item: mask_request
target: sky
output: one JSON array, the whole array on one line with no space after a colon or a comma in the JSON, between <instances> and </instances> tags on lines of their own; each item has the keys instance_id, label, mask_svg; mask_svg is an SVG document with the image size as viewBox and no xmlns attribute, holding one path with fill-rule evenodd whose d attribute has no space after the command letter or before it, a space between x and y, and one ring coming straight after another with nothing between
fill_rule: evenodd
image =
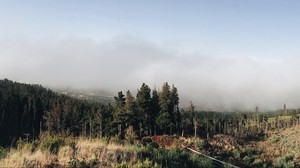
<instances>
[{"instance_id":1,"label":"sky","mask_svg":"<svg viewBox=\"0 0 300 168\"><path fill-rule=\"evenodd\" d=\"M265 110L282 108L285 102L288 107L295 108L300 107L300 80L298 76L300 69L300 1L294 0L253 0L249 1L239 0L197 0L193 1L159 0L112 0L108 1L94 0L85 1L79 0L12 0L10 1L0 1L0 77L27 83L36 83L51 87L95 88L109 90L113 92L130 90L135 91L143 82L147 83L150 87L159 89L164 82L169 82L178 88L181 101L183 105L192 100L198 109L211 110L254 110L257 105Z\"/></svg>"}]
</instances>

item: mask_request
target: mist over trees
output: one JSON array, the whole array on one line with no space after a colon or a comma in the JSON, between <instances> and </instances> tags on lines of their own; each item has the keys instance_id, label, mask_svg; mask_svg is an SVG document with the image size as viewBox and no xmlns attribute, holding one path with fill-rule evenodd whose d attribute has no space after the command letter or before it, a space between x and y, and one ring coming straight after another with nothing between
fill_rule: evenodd
<instances>
[{"instance_id":1,"label":"mist over trees","mask_svg":"<svg viewBox=\"0 0 300 168\"><path fill-rule=\"evenodd\" d=\"M20 138L30 140L38 138L41 133L56 134L71 136L100 137L111 137L116 136L122 139L127 137L126 132L134 133L136 138L141 138L145 136L164 134L187 136L200 136L209 139L209 137L215 134L229 134L238 137L257 137L263 134L270 129L284 128L299 124L299 118L300 110L296 109L288 109L286 103L281 110L262 113L257 106L253 112L242 112L236 113L230 112L224 113L218 112L196 111L192 100L187 108L180 109L178 90L174 85L170 86L169 83L164 83L160 91L150 88L147 84L143 83L134 96L129 89L125 92L120 91L114 98L114 102L106 105L93 101L80 100L67 96L56 93L39 85L33 85L18 83L5 79L0 81L0 131L1 133L0 144L5 146L12 145Z\"/></svg>"},{"instance_id":2,"label":"mist over trees","mask_svg":"<svg viewBox=\"0 0 300 168\"><path fill-rule=\"evenodd\" d=\"M0 81L0 107L1 111L0 126L1 137L0 142L3 145L9 145L15 143L19 138L34 139L38 137L41 132L47 132L51 134L62 134L76 136L88 136L93 137L112 136L117 135L124 139L125 130L132 126L139 137L157 134L168 133L176 133L180 120L178 107L179 101L177 90L175 86L170 87L168 83L163 84L162 93L155 90L152 91L144 82L134 97L129 90L124 95L121 90L114 98L114 104L104 105L100 103L81 100L58 94L39 85L32 85L13 82L6 79Z\"/></svg>"}]
</instances>

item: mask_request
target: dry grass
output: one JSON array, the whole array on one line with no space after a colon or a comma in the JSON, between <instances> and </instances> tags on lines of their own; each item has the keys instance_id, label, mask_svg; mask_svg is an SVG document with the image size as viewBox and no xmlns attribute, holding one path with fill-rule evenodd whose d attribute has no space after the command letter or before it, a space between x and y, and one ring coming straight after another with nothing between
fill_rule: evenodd
<instances>
[{"instance_id":1,"label":"dry grass","mask_svg":"<svg viewBox=\"0 0 300 168\"><path fill-rule=\"evenodd\" d=\"M9 152L7 157L1 160L0 161L0 167L41 167L44 165L48 165L55 162L57 159L58 158L54 156L49 153L40 151L42 150L38 150L32 153L31 152L30 150L23 149L21 150L12 150Z\"/></svg>"},{"instance_id":2,"label":"dry grass","mask_svg":"<svg viewBox=\"0 0 300 168\"><path fill-rule=\"evenodd\" d=\"M108 144L103 141L99 141L98 139L93 139L91 140L83 138L80 138L77 143L76 148L76 152L75 157L81 161L83 160L87 162L91 162L96 160L100 162L104 166L109 166L113 163L120 163L123 161L130 161L135 160L136 157L134 151L131 147L123 145L116 144L110 143Z\"/></svg>"},{"instance_id":3,"label":"dry grass","mask_svg":"<svg viewBox=\"0 0 300 168\"><path fill-rule=\"evenodd\" d=\"M296 126L296 127L287 128L285 129L281 129L276 131L272 131L268 133L269 137L264 141L262 141L257 144L258 146L263 152L264 157L269 160L273 160L275 158L281 157L289 155L294 156L294 161L300 162L300 145L299 147L300 141L300 126Z\"/></svg>"},{"instance_id":4,"label":"dry grass","mask_svg":"<svg viewBox=\"0 0 300 168\"><path fill-rule=\"evenodd\" d=\"M123 161L127 162L136 161L136 155L132 147L128 146L110 143L108 144L104 141L100 139L94 139L78 138L80 139L74 140L75 144L75 149L69 145L66 145L60 148L57 154L52 154L48 151L44 151L40 149L36 149L36 150L32 152L29 144L24 145L21 149L11 149L5 158L0 160L0 167L44 167L48 165L55 165L65 167L69 164L72 159L80 162L83 161L88 164L96 164L96 167L111 167L115 164L120 163Z\"/></svg>"}]
</instances>

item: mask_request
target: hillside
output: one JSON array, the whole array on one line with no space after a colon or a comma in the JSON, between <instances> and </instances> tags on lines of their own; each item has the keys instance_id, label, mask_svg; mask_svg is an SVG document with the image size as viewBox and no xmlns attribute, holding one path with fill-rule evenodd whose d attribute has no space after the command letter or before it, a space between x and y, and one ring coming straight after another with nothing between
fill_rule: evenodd
<instances>
[{"instance_id":1,"label":"hillside","mask_svg":"<svg viewBox=\"0 0 300 168\"><path fill-rule=\"evenodd\" d=\"M205 167L219 167L234 165L241 167L299 167L299 147L298 143L300 135L300 125L294 127L269 131L263 139L255 141L236 138L229 135L219 134L212 136L209 140L203 139L197 139L182 137L165 135L161 136L145 137L142 141L136 140L132 144L129 139L123 140L116 137L109 139L105 138L103 139L95 138L91 139L82 137L78 138L71 137L51 136L44 135L38 140L29 143L24 141L18 140L16 148L6 149L0 149L0 165L11 167L35 167L39 166L43 167L47 166L62 167L137 167L142 165L145 167ZM212 160L203 155L195 154L185 148L188 147L194 149L205 155L224 161L227 165Z\"/></svg>"},{"instance_id":2,"label":"hillside","mask_svg":"<svg viewBox=\"0 0 300 168\"><path fill-rule=\"evenodd\" d=\"M103 167L108 168L112 167L127 168L137 168L141 167L146 168L171 167L177 168L188 167L215 167L213 163L208 159L202 157L188 152L179 148L174 147L169 149L159 148L151 143L143 144L137 141L133 144L132 144L127 141L123 141L117 138L109 139L96 139L64 137L52 136L46 136L37 141L32 142L30 143L22 141L18 141L16 148L12 148L6 151L0 149L0 167L75 167L73 168L82 167L82 168L89 167Z\"/></svg>"},{"instance_id":3,"label":"hillside","mask_svg":"<svg viewBox=\"0 0 300 168\"><path fill-rule=\"evenodd\" d=\"M217 167L221 165L207 156L241 167L297 167L300 160L298 149L300 114L300 109L290 109L284 104L283 109L269 112L261 112L257 106L254 112L230 112L226 113L216 112L196 111L192 101L186 109L179 109L179 101L178 90L174 85L170 86L167 82L163 84L161 91L153 90L143 82L135 97L128 89L124 95L121 90L114 98L114 103L103 104L98 101L88 101L86 97L79 98L75 96L57 93L38 85L33 85L14 82L6 79L0 81L0 158L3 165L19 164L15 166L55 165L60 166L84 164L109 167L119 165L125 167L129 165L148 164L152 167L159 165L167 168L171 163L172 167L181 166L184 162L186 167ZM188 148L196 150L202 154L193 154ZM104 160L107 155L111 156L114 160ZM89 144L86 150L81 144ZM117 150L112 146L118 145ZM21 157L23 161L16 161ZM118 155L121 151L122 156Z\"/></svg>"},{"instance_id":4,"label":"hillside","mask_svg":"<svg viewBox=\"0 0 300 168\"><path fill-rule=\"evenodd\" d=\"M20 138L33 139L37 138L42 131L52 131L53 133L64 132L68 130L69 134L80 135L81 125L86 119L88 113L95 105L82 100L78 100L64 95L60 95L48 89L44 88L40 85L35 85L19 83L5 79L0 81L0 131L1 133L0 144L5 146L12 145Z\"/></svg>"}]
</instances>

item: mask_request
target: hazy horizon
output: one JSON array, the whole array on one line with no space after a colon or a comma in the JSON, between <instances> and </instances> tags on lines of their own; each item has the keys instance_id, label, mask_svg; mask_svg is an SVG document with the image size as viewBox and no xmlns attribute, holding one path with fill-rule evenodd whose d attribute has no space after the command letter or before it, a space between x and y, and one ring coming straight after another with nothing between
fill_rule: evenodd
<instances>
[{"instance_id":1,"label":"hazy horizon","mask_svg":"<svg viewBox=\"0 0 300 168\"><path fill-rule=\"evenodd\" d=\"M41 2L37 1L18 1L0 2L0 77L22 82L41 84L50 88L69 87L80 89L93 88L107 90L113 92L130 90L134 92L144 83L159 90L164 82L175 85L178 89L181 100L185 103L192 100L199 109L220 110L252 110L257 106L264 110L281 108L286 103L289 108L300 108L300 80L298 76L300 69L300 49L298 45L300 42L299 1L263 1L255 0L250 2L230 0L225 2L221 1L153 1L149 2L133 1L119 1L107 2L91 1L87 2L77 1L45 1Z\"/></svg>"}]
</instances>

